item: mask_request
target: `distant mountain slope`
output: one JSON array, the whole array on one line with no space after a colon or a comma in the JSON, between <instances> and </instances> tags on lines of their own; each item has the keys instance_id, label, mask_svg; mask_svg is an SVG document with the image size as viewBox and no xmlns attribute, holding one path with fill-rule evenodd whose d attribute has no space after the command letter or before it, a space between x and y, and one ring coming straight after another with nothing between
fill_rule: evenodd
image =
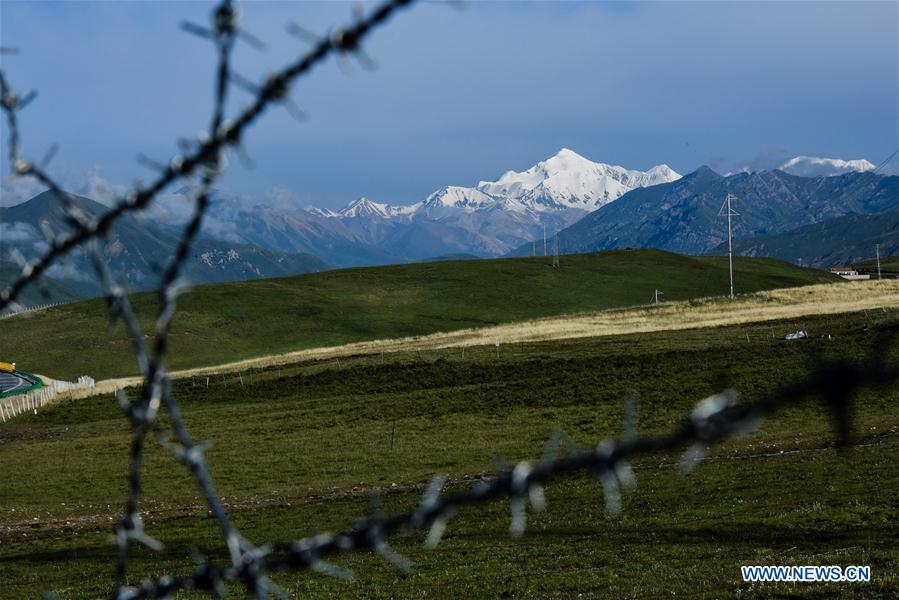
<instances>
[{"instance_id":1,"label":"distant mountain slope","mask_svg":"<svg viewBox=\"0 0 899 600\"><path fill-rule=\"evenodd\" d=\"M328 264L313 255L279 253L252 246L205 239L195 241L184 272L189 281L196 283L218 282L296 274L327 269ZM113 225L103 250L106 259L115 275L123 280L131 289L144 290L152 288L177 245L179 237L178 230L127 215ZM0 226L3 230L0 258L8 256L8 244L13 246L29 259L34 258L47 247L42 230L48 227L54 234L70 230L61 201L49 190L24 203L0 210ZM61 261L49 269L47 274L82 296L98 295L99 287L87 257L80 249L71 254L72 261ZM76 197L77 206L89 217L94 218L107 210L103 205L86 198Z\"/></svg>"},{"instance_id":2,"label":"distant mountain slope","mask_svg":"<svg viewBox=\"0 0 899 600\"><path fill-rule=\"evenodd\" d=\"M168 366L178 368L216 364L282 352L359 341L428 334L564 314L649 303L656 288L663 290L665 300L680 300L726 293L728 278L726 257L689 257L651 249L563 256L560 268L552 268L548 259L535 258L464 261L441 261L383 267L345 269L287 278L198 286L181 297L173 325ZM121 328L109 336L102 300L91 300L49 310L27 319L5 319L0 342L0 356L14 349L17 360L35 370L59 376L87 373L95 377L133 374L135 367L131 355L119 351L126 342ZM774 260L739 257L735 262L735 277L738 293L840 280L838 277ZM145 327L151 327L156 301L153 294L134 295L131 300ZM72 348L80 349L73 358Z\"/></svg>"},{"instance_id":3,"label":"distant mountain slope","mask_svg":"<svg viewBox=\"0 0 899 600\"><path fill-rule=\"evenodd\" d=\"M46 277L42 277L37 282L27 286L17 300L18 304L26 308L49 304L77 301L83 297L59 281ZM22 271L16 263L0 261L0 288L12 282Z\"/></svg>"},{"instance_id":4,"label":"distant mountain slope","mask_svg":"<svg viewBox=\"0 0 899 600\"><path fill-rule=\"evenodd\" d=\"M734 253L743 256L765 256L822 268L847 265L862 261L875 254L875 244L880 244L881 256L886 257L899 255L899 210L873 215L847 215L800 227L784 233L734 240ZM724 243L709 251L713 255L726 254L728 246Z\"/></svg>"},{"instance_id":5,"label":"distant mountain slope","mask_svg":"<svg viewBox=\"0 0 899 600\"><path fill-rule=\"evenodd\" d=\"M726 240L726 220L718 215L727 192L737 196L733 207L741 214L733 219L734 237L745 238L784 232L799 226L849 214L876 214L896 209L899 204L899 177L854 172L832 177L804 178L777 171L742 173L723 177L705 166L674 182L633 190L614 202L588 215L574 225L560 232L559 245L561 252L582 252L603 249L631 247L653 247L692 254L705 254ZM517 255L531 254L531 247L529 243L516 250Z\"/></svg>"}]
</instances>

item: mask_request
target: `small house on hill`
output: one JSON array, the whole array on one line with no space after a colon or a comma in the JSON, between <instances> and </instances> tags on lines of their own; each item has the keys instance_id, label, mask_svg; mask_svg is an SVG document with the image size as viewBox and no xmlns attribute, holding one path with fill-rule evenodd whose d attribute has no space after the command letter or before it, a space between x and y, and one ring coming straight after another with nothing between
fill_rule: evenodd
<instances>
[{"instance_id":1,"label":"small house on hill","mask_svg":"<svg viewBox=\"0 0 899 600\"><path fill-rule=\"evenodd\" d=\"M847 267L836 267L828 269L831 273L838 275L847 280L866 280L870 279L870 274L860 274L857 270Z\"/></svg>"}]
</instances>

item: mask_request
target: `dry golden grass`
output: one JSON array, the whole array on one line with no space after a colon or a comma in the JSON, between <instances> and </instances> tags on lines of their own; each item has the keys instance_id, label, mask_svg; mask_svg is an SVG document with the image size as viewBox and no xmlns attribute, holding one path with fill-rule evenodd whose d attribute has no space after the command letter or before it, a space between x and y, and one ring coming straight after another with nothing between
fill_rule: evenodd
<instances>
[{"instance_id":1,"label":"dry golden grass","mask_svg":"<svg viewBox=\"0 0 899 600\"><path fill-rule=\"evenodd\" d=\"M477 329L472 329L414 337L355 343L268 356L220 365L172 372L172 378L207 375L297 363L312 360L364 354L371 354L505 343L514 343L690 329L771 321L805 316L832 314L865 310L899 308L899 281L885 280L881 281L864 281L817 285L768 291L739 296L732 301L724 297L718 297L540 319ZM111 392L115 389L139 384L140 378L123 378L100 381L92 391L76 392L76 397Z\"/></svg>"}]
</instances>

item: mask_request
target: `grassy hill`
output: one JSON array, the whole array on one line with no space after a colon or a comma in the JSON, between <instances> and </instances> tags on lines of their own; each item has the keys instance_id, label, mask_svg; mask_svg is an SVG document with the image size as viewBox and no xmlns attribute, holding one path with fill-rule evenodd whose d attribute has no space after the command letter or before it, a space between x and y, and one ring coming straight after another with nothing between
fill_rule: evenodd
<instances>
[{"instance_id":1,"label":"grassy hill","mask_svg":"<svg viewBox=\"0 0 899 600\"><path fill-rule=\"evenodd\" d=\"M496 356L493 346L470 348L464 357L455 349L312 362L257 372L254 381L175 382L174 390L194 439L212 442L206 453L220 494L243 534L254 543L273 542L276 555L291 541L310 533L345 529L370 510L369 491L380 488L386 514L414 507L432 474L447 475L452 489L464 489L490 470L493 458L538 459L551 432L562 429L585 448L621 433L624 399L631 391L639 396L639 432L645 436L670 430L704 397L731 384L747 403L806 376L815 359L858 361L875 350L886 362L899 360L899 346L887 353L877 346L882 334L899 327L899 313L877 311L752 325L516 345ZM855 400L856 447L837 451L826 405L816 399L782 412L719 448L690 475L675 468L678 454L653 455L634 463L637 488L625 494L619 519L605 516L600 483L589 474L547 486L547 513L529 515L526 536L509 539L509 502L465 508L449 522L444 542L433 552L422 548L422 533L400 533L390 539L391 546L415 562L416 571L407 577L370 552L333 559L357 573L350 583L310 573L273 575L291 598L535 598L604 597L895 598L899 592L899 524L896 519L899 396L896 384L867 387ZM3 599L38 598L42 589L62 599L107 597L116 557L111 532L126 499L129 431L116 403L107 395L62 404L0 424L0 558ZM191 557L198 553L227 565L215 521L208 517L186 468L150 437L144 457L142 510L148 534L166 544L160 552L135 545L129 582L197 568ZM803 565L810 564L872 565L871 584L742 584L739 566L753 564ZM788 343L781 334L805 327L813 337ZM244 596L234 585L228 598Z\"/></svg>"},{"instance_id":2,"label":"grassy hill","mask_svg":"<svg viewBox=\"0 0 899 600\"><path fill-rule=\"evenodd\" d=\"M720 257L691 257L655 250L638 250L562 256L561 268L553 269L546 257L471 261L445 261L383 267L348 269L287 278L198 286L180 299L167 366L174 369L217 364L270 354L358 341L419 335L543 317L648 303L657 287L664 292L664 300L680 300L727 293L728 259ZM137 374L129 344L120 325L109 333L104 300L98 299L53 308L25 319L16 317L1 322L0 354L34 372L67 379L84 373L96 378ZM835 276L769 259L735 259L735 286L738 293L840 280ZM157 303L154 294L137 294L131 299L146 331L150 331Z\"/></svg>"},{"instance_id":3,"label":"grassy hill","mask_svg":"<svg viewBox=\"0 0 899 600\"><path fill-rule=\"evenodd\" d=\"M881 274L885 277L894 277L899 276L899 256L881 256L880 261ZM870 273L875 277L877 272L877 262L875 258L871 258L851 265L861 272Z\"/></svg>"}]
</instances>

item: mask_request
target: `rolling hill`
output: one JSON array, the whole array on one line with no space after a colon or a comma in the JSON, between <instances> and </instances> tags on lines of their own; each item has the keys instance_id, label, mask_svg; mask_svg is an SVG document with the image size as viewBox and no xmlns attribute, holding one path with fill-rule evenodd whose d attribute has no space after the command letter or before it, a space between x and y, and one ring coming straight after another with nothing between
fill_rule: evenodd
<instances>
[{"instance_id":1,"label":"rolling hill","mask_svg":"<svg viewBox=\"0 0 899 600\"><path fill-rule=\"evenodd\" d=\"M246 358L350 342L410 336L648 303L657 287L664 292L664 300L681 300L726 293L728 276L726 258L684 256L656 250L641 250L562 256L561 268L553 269L546 258L502 259L475 261L444 261L383 267L339 270L295 277L198 286L179 300L167 366L174 369L220 364ZM119 325L110 335L104 300L98 299L53 308L27 318L14 317L3 321L0 355L9 355L32 371L63 378L86 374L99 378L136 374L129 343ZM738 258L734 266L738 293L839 280L835 276L769 259ZM156 305L155 294L145 293L131 297L145 329L149 331Z\"/></svg>"}]
</instances>

